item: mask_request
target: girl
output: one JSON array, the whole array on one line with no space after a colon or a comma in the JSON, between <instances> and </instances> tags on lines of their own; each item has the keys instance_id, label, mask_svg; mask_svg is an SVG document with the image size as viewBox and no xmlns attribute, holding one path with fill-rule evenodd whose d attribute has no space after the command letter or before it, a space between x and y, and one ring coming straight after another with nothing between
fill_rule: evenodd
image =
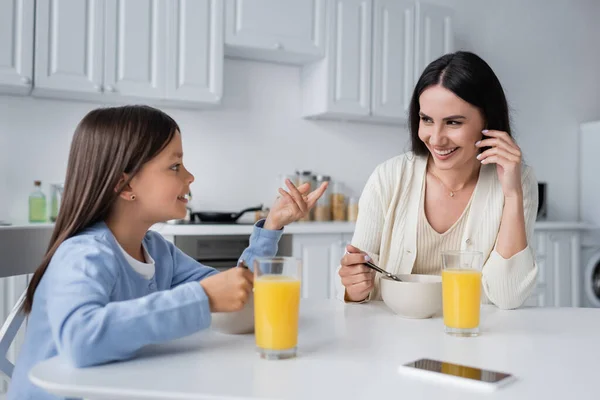
<instances>
[{"instance_id":1,"label":"girl","mask_svg":"<svg viewBox=\"0 0 600 400\"><path fill-rule=\"evenodd\" d=\"M347 301L364 301L379 297L379 279L361 263L366 259L373 259L383 268L394 273L441 274L441 251L462 249L482 251L485 262L482 272L482 281L486 299L504 310L519 307L526 299L534 287L538 270L531 245L538 204L537 181L531 168L522 164L521 151L512 138L507 103L501 84L488 64L476 55L467 51L446 55L431 63L424 71L415 87L409 113L412 152L398 156L378 166L366 184L359 203L360 211L352 243L346 250L351 253L342 258L339 273L341 279L340 296Z\"/></svg>"},{"instance_id":2,"label":"girl","mask_svg":"<svg viewBox=\"0 0 600 400\"><path fill-rule=\"evenodd\" d=\"M155 223L184 217L186 213L186 196L195 177L184 168L181 135L175 121L161 111L146 106L126 106L91 111L80 123L75 132L70 152L62 206L46 255L28 287L24 310L29 315L25 342L18 357L8 395L9 399L50 399L54 398L30 383L26 374L35 363L59 354L79 368L132 357L143 346L179 338L209 327L212 313L241 310L252 290L253 274L245 268L233 268L221 273L190 258L149 228ZM282 189L267 218L257 223L241 259L251 266L255 256L275 256L284 226L304 216L323 193L326 185L308 194L308 185L297 188L288 180L289 193Z\"/></svg>"}]
</instances>

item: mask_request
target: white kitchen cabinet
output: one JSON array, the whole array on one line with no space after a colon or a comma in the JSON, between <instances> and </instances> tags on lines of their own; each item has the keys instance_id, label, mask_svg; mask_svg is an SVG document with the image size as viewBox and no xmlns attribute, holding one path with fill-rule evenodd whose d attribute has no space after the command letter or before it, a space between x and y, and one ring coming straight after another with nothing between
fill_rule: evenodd
<instances>
[{"instance_id":1,"label":"white kitchen cabinet","mask_svg":"<svg viewBox=\"0 0 600 400\"><path fill-rule=\"evenodd\" d=\"M350 116L357 118L365 118L369 116L371 104L371 57L372 35L372 0L330 0L327 4L327 29L328 39L325 60L304 67L302 71L303 103L303 112L305 116L343 118Z\"/></svg>"},{"instance_id":2,"label":"white kitchen cabinet","mask_svg":"<svg viewBox=\"0 0 600 400\"><path fill-rule=\"evenodd\" d=\"M155 99L163 99L165 95L166 79L165 70L167 57L166 52L166 35L167 31L166 0L106 0L106 27L104 90L106 96L115 96L132 98Z\"/></svg>"},{"instance_id":3,"label":"white kitchen cabinet","mask_svg":"<svg viewBox=\"0 0 600 400\"><path fill-rule=\"evenodd\" d=\"M0 3L0 93L17 94L27 94L31 91L33 79L34 11L34 0L5 0Z\"/></svg>"},{"instance_id":4,"label":"white kitchen cabinet","mask_svg":"<svg viewBox=\"0 0 600 400\"><path fill-rule=\"evenodd\" d=\"M167 8L169 32L167 46L168 50L167 65L166 97L171 102L218 104L222 99L223 76L223 4L221 0L170 0Z\"/></svg>"},{"instance_id":5,"label":"white kitchen cabinet","mask_svg":"<svg viewBox=\"0 0 600 400\"><path fill-rule=\"evenodd\" d=\"M33 94L41 96L119 103L141 102L161 106L173 105L197 108L219 104L222 96L223 66L223 3L218 0L52 0L37 1L35 75Z\"/></svg>"},{"instance_id":6,"label":"white kitchen cabinet","mask_svg":"<svg viewBox=\"0 0 600 400\"><path fill-rule=\"evenodd\" d=\"M49 95L70 98L88 98L90 94L98 96L102 93L104 50L104 0L63 0L57 1L41 0L36 2L35 47L35 80L33 94L43 96Z\"/></svg>"},{"instance_id":7,"label":"white kitchen cabinet","mask_svg":"<svg viewBox=\"0 0 600 400\"><path fill-rule=\"evenodd\" d=\"M452 23L454 14L452 9L446 7L417 2L416 6L414 59L415 63L414 72L414 83L416 84L421 74L427 65L441 56L452 51L453 47L453 32Z\"/></svg>"},{"instance_id":8,"label":"white kitchen cabinet","mask_svg":"<svg viewBox=\"0 0 600 400\"><path fill-rule=\"evenodd\" d=\"M447 8L406 0L328 0L327 27L328 40L325 59L302 68L303 117L314 118L401 124L405 123L417 71L425 60L436 58L452 50L451 29L452 11Z\"/></svg>"},{"instance_id":9,"label":"white kitchen cabinet","mask_svg":"<svg viewBox=\"0 0 600 400\"><path fill-rule=\"evenodd\" d=\"M413 1L397 0L374 0L373 27L372 92L371 115L376 118L385 119L392 121L401 120L408 110L414 84L413 76L414 66L415 20L415 5Z\"/></svg>"},{"instance_id":10,"label":"white kitchen cabinet","mask_svg":"<svg viewBox=\"0 0 600 400\"><path fill-rule=\"evenodd\" d=\"M582 229L571 229L556 227L548 229L542 221L535 230L535 245L536 259L539 270L536 286L532 294L525 304L548 307L581 307L581 295L580 291L581 277L581 237L583 233Z\"/></svg>"},{"instance_id":11,"label":"white kitchen cabinet","mask_svg":"<svg viewBox=\"0 0 600 400\"><path fill-rule=\"evenodd\" d=\"M337 268L341 254L342 234L294 234L292 237L292 256L302 259L303 276L302 277L302 297L324 299L335 297L335 290L333 278Z\"/></svg>"},{"instance_id":12,"label":"white kitchen cabinet","mask_svg":"<svg viewBox=\"0 0 600 400\"><path fill-rule=\"evenodd\" d=\"M225 51L228 56L258 60L295 64L302 64L323 58L325 42L325 0L226 0Z\"/></svg>"}]
</instances>

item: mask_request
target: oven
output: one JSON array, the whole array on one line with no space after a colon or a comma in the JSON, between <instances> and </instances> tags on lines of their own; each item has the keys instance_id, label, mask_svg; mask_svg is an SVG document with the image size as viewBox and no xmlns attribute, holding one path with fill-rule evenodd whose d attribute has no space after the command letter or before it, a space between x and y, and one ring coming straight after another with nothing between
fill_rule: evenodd
<instances>
[{"instance_id":1,"label":"oven","mask_svg":"<svg viewBox=\"0 0 600 400\"><path fill-rule=\"evenodd\" d=\"M200 235L196 236L175 236L174 243L180 250L194 259L203 264L222 271L236 266L239 259L243 252L249 245L250 235ZM278 248L277 256L291 256L292 250L291 235L282 235Z\"/></svg>"}]
</instances>

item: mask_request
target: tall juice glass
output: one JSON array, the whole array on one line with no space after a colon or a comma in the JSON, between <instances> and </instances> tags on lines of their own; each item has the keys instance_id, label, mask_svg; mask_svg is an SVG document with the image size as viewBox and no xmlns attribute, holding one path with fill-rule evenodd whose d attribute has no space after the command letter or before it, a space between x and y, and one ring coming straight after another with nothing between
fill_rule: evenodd
<instances>
[{"instance_id":1,"label":"tall juice glass","mask_svg":"<svg viewBox=\"0 0 600 400\"><path fill-rule=\"evenodd\" d=\"M299 311L302 269L300 260L292 257L273 257L271 258L257 258L254 262L254 299L255 333L257 350L262 358L271 359L282 359L295 357L297 349Z\"/></svg>"},{"instance_id":2,"label":"tall juice glass","mask_svg":"<svg viewBox=\"0 0 600 400\"><path fill-rule=\"evenodd\" d=\"M443 303L443 316L446 333L457 336L475 336L479 335L481 292L482 261L483 257L482 252L466 251L450 251L442 253L442 281Z\"/></svg>"}]
</instances>

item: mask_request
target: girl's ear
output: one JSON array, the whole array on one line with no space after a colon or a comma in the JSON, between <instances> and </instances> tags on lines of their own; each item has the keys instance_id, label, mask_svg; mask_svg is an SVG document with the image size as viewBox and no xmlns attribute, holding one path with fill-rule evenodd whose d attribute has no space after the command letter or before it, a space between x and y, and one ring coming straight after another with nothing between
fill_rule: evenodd
<instances>
[{"instance_id":1,"label":"girl's ear","mask_svg":"<svg viewBox=\"0 0 600 400\"><path fill-rule=\"evenodd\" d=\"M130 178L128 174L123 173L117 184L115 188L114 187L115 192L119 192L119 188L120 190L119 197L125 200L130 201L135 199L135 195L129 183L125 184L129 179Z\"/></svg>"}]
</instances>

